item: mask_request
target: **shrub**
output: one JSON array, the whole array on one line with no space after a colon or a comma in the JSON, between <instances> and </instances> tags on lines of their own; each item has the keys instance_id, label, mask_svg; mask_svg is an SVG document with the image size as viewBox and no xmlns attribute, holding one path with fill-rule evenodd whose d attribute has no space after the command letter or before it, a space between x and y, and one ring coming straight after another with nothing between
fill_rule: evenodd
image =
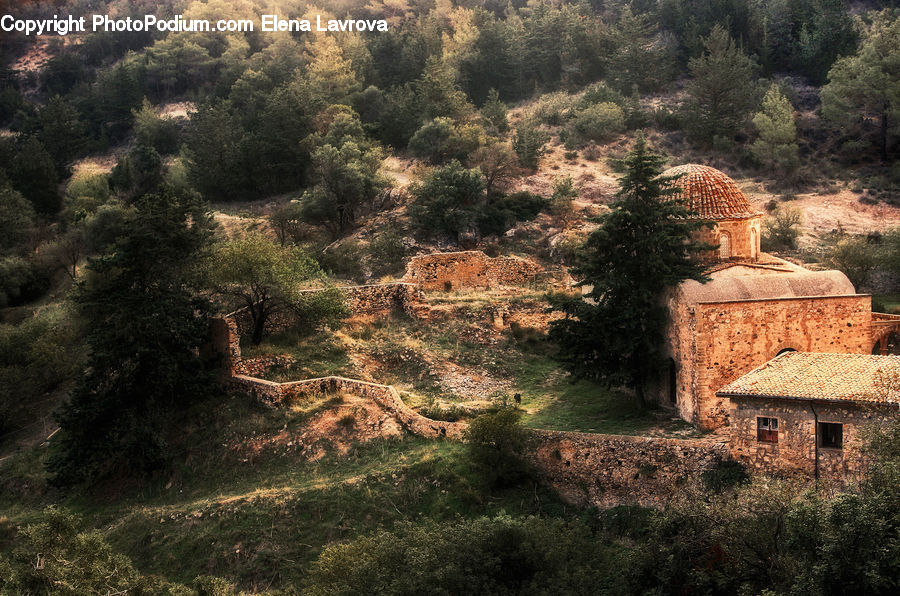
<instances>
[{"instance_id":1,"label":"shrub","mask_svg":"<svg viewBox=\"0 0 900 596\"><path fill-rule=\"evenodd\" d=\"M471 125L456 126L450 118L437 118L418 129L409 142L409 150L415 156L429 161L434 164L441 164L453 159L464 160L484 142L484 131L479 127Z\"/></svg>"},{"instance_id":2,"label":"shrub","mask_svg":"<svg viewBox=\"0 0 900 596\"><path fill-rule=\"evenodd\" d=\"M358 241L351 239L332 246L321 252L317 257L318 262L322 269L337 276L353 280L362 280L363 276L362 261L363 251Z\"/></svg>"},{"instance_id":3,"label":"shrub","mask_svg":"<svg viewBox=\"0 0 900 596\"><path fill-rule=\"evenodd\" d=\"M572 130L582 142L589 141L603 141L611 138L625 130L625 114L621 107L612 103L606 102L591 106L577 113L572 124Z\"/></svg>"},{"instance_id":4,"label":"shrub","mask_svg":"<svg viewBox=\"0 0 900 596\"><path fill-rule=\"evenodd\" d=\"M14 256L4 258L0 258L0 308L8 306L18 306L36 300L45 294L50 289L50 271L39 262Z\"/></svg>"},{"instance_id":5,"label":"shrub","mask_svg":"<svg viewBox=\"0 0 900 596\"><path fill-rule=\"evenodd\" d=\"M710 469L704 471L701 475L701 479L706 489L717 494L729 488L748 483L751 480L745 466L737 461L729 459L718 459Z\"/></svg>"},{"instance_id":6,"label":"shrub","mask_svg":"<svg viewBox=\"0 0 900 596\"><path fill-rule=\"evenodd\" d=\"M626 102L625 97L618 91L610 87L604 82L599 82L587 87L579 103L579 107L583 109L595 105L605 103L611 103L622 107Z\"/></svg>"},{"instance_id":7,"label":"shrub","mask_svg":"<svg viewBox=\"0 0 900 596\"><path fill-rule=\"evenodd\" d=\"M530 117L541 123L553 126L561 125L572 115L573 107L573 101L571 97L563 92L554 92L552 93L544 94L533 107L530 113Z\"/></svg>"},{"instance_id":8,"label":"shrub","mask_svg":"<svg viewBox=\"0 0 900 596\"><path fill-rule=\"evenodd\" d=\"M831 266L843 272L857 289L866 283L870 274L875 268L878 263L878 255L874 247L869 245L865 237L842 237L832 246L828 247L826 251L826 262Z\"/></svg>"},{"instance_id":9,"label":"shrub","mask_svg":"<svg viewBox=\"0 0 900 596\"><path fill-rule=\"evenodd\" d=\"M493 487L503 487L515 485L528 477L530 473L529 467L522 457L530 443L528 432L521 424L521 413L508 407L493 413L482 414L472 421L466 431L465 437L470 461L475 465L487 485Z\"/></svg>"},{"instance_id":10,"label":"shrub","mask_svg":"<svg viewBox=\"0 0 900 596\"><path fill-rule=\"evenodd\" d=\"M310 571L305 592L314 595L337 594L421 594L437 592L447 594L576 594L609 593L620 581L618 550L595 538L584 524L568 524L563 521L533 517L517 518L503 516L454 522L402 523L392 532L382 531L372 536L359 537L348 543L331 545L322 552Z\"/></svg>"},{"instance_id":11,"label":"shrub","mask_svg":"<svg viewBox=\"0 0 900 596\"><path fill-rule=\"evenodd\" d=\"M519 159L520 165L534 171L537 167L540 159L546 152L545 146L550 137L547 134L532 124L526 122L519 125L516 129L513 141L513 148Z\"/></svg>"},{"instance_id":12,"label":"shrub","mask_svg":"<svg viewBox=\"0 0 900 596\"><path fill-rule=\"evenodd\" d=\"M396 229L395 224L377 234L368 246L369 260L369 265L374 275L379 276L402 272L405 266L407 254L407 250L403 242L403 235Z\"/></svg>"},{"instance_id":13,"label":"shrub","mask_svg":"<svg viewBox=\"0 0 900 596\"><path fill-rule=\"evenodd\" d=\"M766 219L761 240L762 250L793 250L797 248L797 239L800 233L799 226L802 219L802 215L799 209L781 207L774 210L771 217Z\"/></svg>"},{"instance_id":14,"label":"shrub","mask_svg":"<svg viewBox=\"0 0 900 596\"><path fill-rule=\"evenodd\" d=\"M431 403L420 408L420 414L430 419L439 421L454 422L458 421L466 417L469 413L466 409L456 404L452 404L446 407L436 403Z\"/></svg>"},{"instance_id":15,"label":"shrub","mask_svg":"<svg viewBox=\"0 0 900 596\"><path fill-rule=\"evenodd\" d=\"M19 530L20 541L7 560L0 556L0 594L36 594L41 593L64 594L128 594L144 595L164 593L184 593L184 588L147 576L141 576L125 555L114 552L98 530L83 531L81 518L67 511L51 506L44 510L37 522Z\"/></svg>"}]
</instances>

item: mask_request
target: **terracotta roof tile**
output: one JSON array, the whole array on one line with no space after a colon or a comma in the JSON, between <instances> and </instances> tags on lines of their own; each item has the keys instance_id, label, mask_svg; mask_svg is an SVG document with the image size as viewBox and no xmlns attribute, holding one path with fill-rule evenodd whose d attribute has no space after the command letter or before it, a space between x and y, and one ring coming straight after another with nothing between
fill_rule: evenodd
<instances>
[{"instance_id":1,"label":"terracotta roof tile","mask_svg":"<svg viewBox=\"0 0 900 596\"><path fill-rule=\"evenodd\" d=\"M900 405L900 356L890 356L854 354L787 352L778 356L717 391L716 396L733 398L748 397L856 402Z\"/></svg>"},{"instance_id":2,"label":"terracotta roof tile","mask_svg":"<svg viewBox=\"0 0 900 596\"><path fill-rule=\"evenodd\" d=\"M672 183L679 189L675 197L687 198L687 206L693 211L699 214L699 218L711 220L740 219L760 215L760 211L755 210L731 177L714 168L697 164L687 164L671 168L663 172L663 176L680 176Z\"/></svg>"}]
</instances>

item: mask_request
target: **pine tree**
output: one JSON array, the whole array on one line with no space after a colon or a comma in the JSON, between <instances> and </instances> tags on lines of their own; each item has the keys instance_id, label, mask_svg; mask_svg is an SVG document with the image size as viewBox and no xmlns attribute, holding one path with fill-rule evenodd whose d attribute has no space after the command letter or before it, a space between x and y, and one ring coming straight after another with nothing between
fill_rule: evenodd
<instances>
[{"instance_id":1,"label":"pine tree","mask_svg":"<svg viewBox=\"0 0 900 596\"><path fill-rule=\"evenodd\" d=\"M756 113L753 119L753 123L759 135L758 139L751 145L751 151L761 164L788 173L796 169L799 160L798 155L797 134L793 107L790 102L781 92L777 84L773 83L767 92L762 102L762 110Z\"/></svg>"},{"instance_id":2,"label":"pine tree","mask_svg":"<svg viewBox=\"0 0 900 596\"><path fill-rule=\"evenodd\" d=\"M590 289L583 298L571 299L562 305L567 314L566 318L553 322L549 336L558 344L560 361L575 377L604 382L610 386L632 386L643 401L646 384L653 380L661 369L665 330L668 314L662 300L665 291L687 279L704 280L703 269L695 257L708 247L692 242L692 233L706 224L694 218L684 205L672 199L671 178L660 177L663 158L648 149L643 138L639 138L634 149L625 160L627 170L612 211L599 219L600 227L589 236L582 250L575 272L581 279L580 286Z\"/></svg>"},{"instance_id":3,"label":"pine tree","mask_svg":"<svg viewBox=\"0 0 900 596\"><path fill-rule=\"evenodd\" d=\"M70 485L123 472L132 473L159 468L167 459L166 434L178 412L210 393L214 385L213 371L199 354L208 336L209 305L192 290L192 272L202 251L211 239L211 219L205 207L194 196L182 197L165 191L159 195L149 195L136 201L136 212L127 223L113 253L91 261L84 279L78 285L73 302L88 331L89 363L71 395L58 414L62 437L47 465L58 485Z\"/></svg>"},{"instance_id":4,"label":"pine tree","mask_svg":"<svg viewBox=\"0 0 900 596\"><path fill-rule=\"evenodd\" d=\"M829 72L829 82L822 88L822 113L825 118L848 128L848 133L855 137L868 118L874 118L879 122L877 138L878 148L882 161L887 161L889 139L896 126L893 122L900 104L900 18L892 18L888 10L878 14L855 55L838 59Z\"/></svg>"},{"instance_id":5,"label":"pine tree","mask_svg":"<svg viewBox=\"0 0 900 596\"><path fill-rule=\"evenodd\" d=\"M691 78L686 87L688 98L683 107L684 115L688 130L694 138L706 142L731 139L744 128L746 117L755 106L758 99L755 82L757 66L735 43L723 27L716 25L705 40L706 54L688 62Z\"/></svg>"}]
</instances>

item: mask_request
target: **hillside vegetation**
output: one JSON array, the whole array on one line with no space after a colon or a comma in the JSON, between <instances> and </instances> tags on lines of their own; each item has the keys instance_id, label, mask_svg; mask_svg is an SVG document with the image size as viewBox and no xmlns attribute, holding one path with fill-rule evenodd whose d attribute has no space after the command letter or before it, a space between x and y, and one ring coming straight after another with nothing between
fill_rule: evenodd
<instances>
[{"instance_id":1,"label":"hillside vegetation","mask_svg":"<svg viewBox=\"0 0 900 596\"><path fill-rule=\"evenodd\" d=\"M755 207L767 212L762 249L816 268L838 268L884 312L900 309L900 71L900 17L893 2L710 0L161 0L0 0L0 13L31 19L98 14L217 20L261 17L385 19L388 32L226 33L98 32L64 36L0 36L0 594L463 593L894 594L897 589L897 430L870 438L873 472L865 484L826 496L778 479L750 479L729 461L694 479L660 511L630 505L600 512L565 504L524 466L525 428L689 437L700 433L637 399L646 363L640 356L584 366L581 346L547 334L546 324L489 328L488 309L502 304L546 316L550 307L586 311L566 272L596 277L613 270L620 288L646 287L648 304L665 285L696 276L670 217L656 218L658 239L673 241L648 280L634 257L622 267L575 267L630 247L615 242L585 250L585 240L635 188L636 152L655 168L698 161L732 175ZM245 357L278 360L264 375L279 382L336 373L397 386L408 405L434 419L477 421L478 434L461 443L414 438L372 403L354 395L332 395L271 410L221 385L220 361L207 350L209 319L242 306L251 311L254 331L242 338ZM349 318L336 286L399 279L415 255L468 249L525 257L542 265L559 283L534 283L520 291L431 292L423 300L432 317ZM268 324L288 311L300 322L290 330L270 334ZM647 192L627 205L637 213L659 197ZM640 333L605 334L612 344Z\"/></svg>"}]
</instances>

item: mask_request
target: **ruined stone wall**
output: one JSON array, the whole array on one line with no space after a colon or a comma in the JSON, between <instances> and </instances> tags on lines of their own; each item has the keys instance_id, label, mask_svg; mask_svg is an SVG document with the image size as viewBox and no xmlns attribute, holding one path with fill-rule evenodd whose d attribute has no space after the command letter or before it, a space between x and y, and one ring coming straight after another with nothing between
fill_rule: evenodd
<instances>
[{"instance_id":1,"label":"ruined stone wall","mask_svg":"<svg viewBox=\"0 0 900 596\"><path fill-rule=\"evenodd\" d=\"M446 253L434 253L413 258L408 265L404 281L417 284L423 289L445 291L465 288L485 289L503 286L523 285L531 282L543 270L540 266L528 260L512 256L500 256L491 258L480 251L465 251Z\"/></svg>"},{"instance_id":2,"label":"ruined stone wall","mask_svg":"<svg viewBox=\"0 0 900 596\"><path fill-rule=\"evenodd\" d=\"M764 473L798 474L814 478L816 470L816 420L843 424L843 449L818 448L818 463L819 477L840 484L861 478L866 469L867 459L861 451L862 443L860 433L868 426L882 423L900 415L896 407L776 399L738 398L732 400L731 411L730 443L732 457L754 470ZM778 418L778 442L773 444L757 441L757 420L759 416Z\"/></svg>"},{"instance_id":3,"label":"ruined stone wall","mask_svg":"<svg viewBox=\"0 0 900 596\"><path fill-rule=\"evenodd\" d=\"M406 405L394 387L339 377L328 377L284 383L277 383L237 374L233 379L235 387L254 395L259 401L271 407L275 407L287 401L303 399L308 396L321 396L333 393L343 392L373 400L390 413L410 432L420 436L432 438L460 438L466 427L465 423L438 421L432 420L419 414Z\"/></svg>"},{"instance_id":4,"label":"ruined stone wall","mask_svg":"<svg viewBox=\"0 0 900 596\"><path fill-rule=\"evenodd\" d=\"M727 444L717 439L684 440L647 437L604 435L557 431L533 431L538 443L529 457L540 474L569 502L606 507L627 504L650 506L661 506L687 482L698 478L702 472L729 455Z\"/></svg>"},{"instance_id":5,"label":"ruined stone wall","mask_svg":"<svg viewBox=\"0 0 900 596\"><path fill-rule=\"evenodd\" d=\"M406 311L413 304L419 301L422 296L421 289L414 284L398 282L394 283L344 287L339 288L344 292L348 309L354 314L369 314L386 313L396 310Z\"/></svg>"},{"instance_id":6,"label":"ruined stone wall","mask_svg":"<svg viewBox=\"0 0 900 596\"><path fill-rule=\"evenodd\" d=\"M695 396L692 417L686 419L706 429L714 429L728 424L729 400L715 396L717 390L772 358L786 348L807 352L867 354L871 352L871 298L865 295L794 298L705 303L695 304L693 369L691 373L689 393ZM680 344L689 344L688 340L681 338ZM679 390L679 400L685 395Z\"/></svg>"}]
</instances>

